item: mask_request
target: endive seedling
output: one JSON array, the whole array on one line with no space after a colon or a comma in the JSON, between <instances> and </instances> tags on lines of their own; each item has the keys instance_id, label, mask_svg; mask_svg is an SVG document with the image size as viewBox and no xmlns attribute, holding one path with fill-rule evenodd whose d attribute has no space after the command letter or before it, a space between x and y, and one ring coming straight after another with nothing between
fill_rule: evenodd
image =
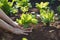
<instances>
[{"instance_id":1,"label":"endive seedling","mask_svg":"<svg viewBox=\"0 0 60 40\"><path fill-rule=\"evenodd\" d=\"M20 8L22 11L24 13L28 11L28 9L32 7L31 4L30 2L29 4L29 0L17 0L16 2L16 6L15 4L16 8Z\"/></svg>"},{"instance_id":2,"label":"endive seedling","mask_svg":"<svg viewBox=\"0 0 60 40\"><path fill-rule=\"evenodd\" d=\"M19 12L18 11L13 5L13 4L15 1L16 0L12 0L12 2L10 2L7 0L0 0L0 7L7 15L11 15L9 14L12 13L15 15L15 13Z\"/></svg>"},{"instance_id":3,"label":"endive seedling","mask_svg":"<svg viewBox=\"0 0 60 40\"><path fill-rule=\"evenodd\" d=\"M54 21L54 12L51 10L46 10L48 11L42 10L45 12L41 12L40 17L43 23L47 25L48 23L49 25L49 23Z\"/></svg>"},{"instance_id":4,"label":"endive seedling","mask_svg":"<svg viewBox=\"0 0 60 40\"><path fill-rule=\"evenodd\" d=\"M32 14L24 14L24 12L21 16L21 19L17 19L16 21L17 21L19 25L23 25L24 28L28 28L30 25L28 24L37 24L38 22L38 21L34 16L33 18Z\"/></svg>"},{"instance_id":5,"label":"endive seedling","mask_svg":"<svg viewBox=\"0 0 60 40\"><path fill-rule=\"evenodd\" d=\"M50 2L44 2L46 3L40 2L42 3L36 3L36 7L39 9L45 9L49 7L47 7L49 3Z\"/></svg>"},{"instance_id":6,"label":"endive seedling","mask_svg":"<svg viewBox=\"0 0 60 40\"><path fill-rule=\"evenodd\" d=\"M25 7L21 7L21 9L23 12L23 13L27 12L29 8L26 6Z\"/></svg>"}]
</instances>

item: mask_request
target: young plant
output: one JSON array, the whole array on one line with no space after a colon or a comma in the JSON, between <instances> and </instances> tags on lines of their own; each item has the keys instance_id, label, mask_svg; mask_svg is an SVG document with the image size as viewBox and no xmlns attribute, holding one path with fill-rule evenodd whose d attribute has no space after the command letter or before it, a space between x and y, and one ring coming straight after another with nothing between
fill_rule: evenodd
<instances>
[{"instance_id":1,"label":"young plant","mask_svg":"<svg viewBox=\"0 0 60 40\"><path fill-rule=\"evenodd\" d=\"M17 19L17 21L19 25L23 25L24 28L26 28L30 27L30 24L37 24L38 20L34 17L33 16L32 14L24 14L24 12L21 16L21 19Z\"/></svg>"},{"instance_id":2,"label":"young plant","mask_svg":"<svg viewBox=\"0 0 60 40\"><path fill-rule=\"evenodd\" d=\"M36 7L40 10L40 13L45 12L44 10L46 10L50 7L48 7L49 2L44 2L46 3L41 2L40 4L38 3L36 3Z\"/></svg>"},{"instance_id":3,"label":"young plant","mask_svg":"<svg viewBox=\"0 0 60 40\"><path fill-rule=\"evenodd\" d=\"M13 3L16 1L12 0L12 2L8 2L8 0L0 0L0 8L8 15L10 15L10 13L14 13L13 14L17 13L18 10L13 6Z\"/></svg>"},{"instance_id":4,"label":"young plant","mask_svg":"<svg viewBox=\"0 0 60 40\"><path fill-rule=\"evenodd\" d=\"M36 3L36 7L41 10L42 9L47 9L49 7L47 7L49 3L50 2L44 2L46 3L40 2L42 3Z\"/></svg>"},{"instance_id":5,"label":"young plant","mask_svg":"<svg viewBox=\"0 0 60 40\"><path fill-rule=\"evenodd\" d=\"M17 0L16 3L16 8L19 8L20 6L20 10L21 9L23 13L27 12L30 7L32 7L30 3L29 4L29 0Z\"/></svg>"},{"instance_id":6,"label":"young plant","mask_svg":"<svg viewBox=\"0 0 60 40\"><path fill-rule=\"evenodd\" d=\"M58 14L59 16L60 14L60 4L57 8Z\"/></svg>"},{"instance_id":7,"label":"young plant","mask_svg":"<svg viewBox=\"0 0 60 40\"><path fill-rule=\"evenodd\" d=\"M49 25L49 23L54 21L54 12L51 10L47 10L45 11L44 9L42 13L41 11L40 17L43 23L47 25Z\"/></svg>"}]
</instances>

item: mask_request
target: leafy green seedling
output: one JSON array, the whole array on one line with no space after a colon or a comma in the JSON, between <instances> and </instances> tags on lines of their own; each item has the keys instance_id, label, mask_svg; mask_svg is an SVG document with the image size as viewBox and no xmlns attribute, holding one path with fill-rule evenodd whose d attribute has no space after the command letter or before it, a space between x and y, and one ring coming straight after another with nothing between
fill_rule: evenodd
<instances>
[{"instance_id":1,"label":"leafy green seedling","mask_svg":"<svg viewBox=\"0 0 60 40\"><path fill-rule=\"evenodd\" d=\"M24 12L21 16L21 19L17 19L17 21L19 25L23 25L24 28L26 28L30 27L30 24L37 24L38 22L38 21L34 16L33 18L32 14L24 14Z\"/></svg>"},{"instance_id":2,"label":"leafy green seedling","mask_svg":"<svg viewBox=\"0 0 60 40\"><path fill-rule=\"evenodd\" d=\"M32 7L31 4L30 2L29 4L29 0L17 0L16 2L16 6L15 4L16 8L20 8L22 11L24 13L28 11L28 9Z\"/></svg>"},{"instance_id":3,"label":"leafy green seedling","mask_svg":"<svg viewBox=\"0 0 60 40\"><path fill-rule=\"evenodd\" d=\"M42 3L36 3L36 7L41 10L42 9L47 9L49 7L47 7L49 3L50 2L44 2L46 3L40 2Z\"/></svg>"},{"instance_id":4,"label":"leafy green seedling","mask_svg":"<svg viewBox=\"0 0 60 40\"><path fill-rule=\"evenodd\" d=\"M40 17L43 23L47 25L48 23L49 25L49 23L54 21L54 12L51 10L50 10L45 11L44 9L42 13L41 11Z\"/></svg>"},{"instance_id":5,"label":"leafy green seedling","mask_svg":"<svg viewBox=\"0 0 60 40\"><path fill-rule=\"evenodd\" d=\"M9 14L12 13L14 14L18 12L18 11L13 5L13 3L16 1L12 0L12 2L8 2L8 0L0 0L0 7L7 15L11 15Z\"/></svg>"}]
</instances>

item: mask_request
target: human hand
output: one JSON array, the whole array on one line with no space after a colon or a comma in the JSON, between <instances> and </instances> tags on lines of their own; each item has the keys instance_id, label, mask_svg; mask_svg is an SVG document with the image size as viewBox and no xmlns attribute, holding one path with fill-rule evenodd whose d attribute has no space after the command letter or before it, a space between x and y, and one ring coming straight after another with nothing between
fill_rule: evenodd
<instances>
[{"instance_id":1,"label":"human hand","mask_svg":"<svg viewBox=\"0 0 60 40\"><path fill-rule=\"evenodd\" d=\"M27 32L33 32L31 31L25 31L18 28L14 28L12 31L12 33L19 35L21 34L28 35Z\"/></svg>"},{"instance_id":2,"label":"human hand","mask_svg":"<svg viewBox=\"0 0 60 40\"><path fill-rule=\"evenodd\" d=\"M14 22L15 23L14 27L17 28L27 31L32 31L33 27L25 28L21 25L18 25L18 23Z\"/></svg>"},{"instance_id":3,"label":"human hand","mask_svg":"<svg viewBox=\"0 0 60 40\"><path fill-rule=\"evenodd\" d=\"M26 31L32 31L33 27L25 28L22 27L20 28Z\"/></svg>"},{"instance_id":4,"label":"human hand","mask_svg":"<svg viewBox=\"0 0 60 40\"><path fill-rule=\"evenodd\" d=\"M15 22L13 23L13 27L18 28L22 29L21 28L21 26L17 24L19 23Z\"/></svg>"}]
</instances>

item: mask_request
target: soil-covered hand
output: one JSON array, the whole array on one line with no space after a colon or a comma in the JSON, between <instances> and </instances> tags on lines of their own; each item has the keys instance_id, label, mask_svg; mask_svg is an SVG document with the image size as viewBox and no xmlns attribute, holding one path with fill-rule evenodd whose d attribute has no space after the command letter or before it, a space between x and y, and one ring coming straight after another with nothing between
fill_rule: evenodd
<instances>
[{"instance_id":1,"label":"soil-covered hand","mask_svg":"<svg viewBox=\"0 0 60 40\"><path fill-rule=\"evenodd\" d=\"M12 31L12 33L19 35L21 34L28 35L27 32L33 32L31 31L25 31L18 28L14 28Z\"/></svg>"}]
</instances>

